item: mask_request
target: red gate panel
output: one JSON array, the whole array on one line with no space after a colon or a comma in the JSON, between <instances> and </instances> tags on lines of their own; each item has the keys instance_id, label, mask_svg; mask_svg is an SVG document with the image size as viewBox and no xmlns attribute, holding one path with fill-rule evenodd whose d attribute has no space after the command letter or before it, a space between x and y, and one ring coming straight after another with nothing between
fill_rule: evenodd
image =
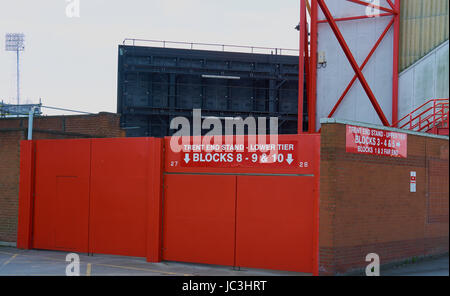
<instances>
[{"instance_id":1,"label":"red gate panel","mask_svg":"<svg viewBox=\"0 0 450 296\"><path fill-rule=\"evenodd\" d=\"M293 271L311 273L313 269L313 235L314 177L288 176L238 176L237 183L237 207L236 230L236 266Z\"/></svg>"},{"instance_id":2,"label":"red gate panel","mask_svg":"<svg viewBox=\"0 0 450 296\"><path fill-rule=\"evenodd\" d=\"M44 140L36 142L36 160L34 214L33 243L33 248L83 252L88 252L88 224L90 157L90 140L68 140L62 141Z\"/></svg>"},{"instance_id":3,"label":"red gate panel","mask_svg":"<svg viewBox=\"0 0 450 296\"><path fill-rule=\"evenodd\" d=\"M246 153L228 152L225 161L233 163L204 165L201 160L215 159L215 153L174 153L166 144L165 172L163 176L162 140L143 138L129 139L41 140L35 142L35 157L30 153L24 154L22 167L31 169L21 174L21 221L19 225L20 245L27 247L27 240L32 237L32 248L146 257L153 262L164 260L246 267L275 269L317 273L317 227L317 183L319 163L318 159L320 139L317 135L281 136L273 162L263 161L265 154L250 151L251 146L246 147ZM33 219L33 236L28 232L27 212ZM161 204L161 186L164 182L164 198ZM35 192L35 200L32 201L31 191ZM161 227L161 210L163 219Z\"/></svg>"},{"instance_id":4,"label":"red gate panel","mask_svg":"<svg viewBox=\"0 0 450 296\"><path fill-rule=\"evenodd\" d=\"M235 209L236 177L219 175L165 175L164 215L163 226L163 260L223 265L234 266L235 232Z\"/></svg>"},{"instance_id":5,"label":"red gate panel","mask_svg":"<svg viewBox=\"0 0 450 296\"><path fill-rule=\"evenodd\" d=\"M151 180L148 167L149 147L149 139L143 138L133 139L96 139L92 141L92 163L90 217L90 252L108 254L142 257L146 257L147 219L147 200L148 196L147 185Z\"/></svg>"}]
</instances>

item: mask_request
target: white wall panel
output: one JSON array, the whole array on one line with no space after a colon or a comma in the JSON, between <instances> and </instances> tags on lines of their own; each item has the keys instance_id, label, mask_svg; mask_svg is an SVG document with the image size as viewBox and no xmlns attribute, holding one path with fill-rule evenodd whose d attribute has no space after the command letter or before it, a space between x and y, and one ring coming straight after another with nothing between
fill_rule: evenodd
<instances>
[{"instance_id":1,"label":"white wall panel","mask_svg":"<svg viewBox=\"0 0 450 296\"><path fill-rule=\"evenodd\" d=\"M318 25L318 52L326 52L327 67L317 69L317 125L320 129L320 118L326 118L352 78L355 74L329 25L326 23ZM392 27L366 66L363 72L386 117L390 121L392 117L392 84L393 54L393 27ZM357 62L360 66L392 18L392 16L367 19L338 22L338 26L342 33ZM377 114L359 81L357 80L337 110L333 117L340 119L365 122L375 124L381 124ZM328 0L326 2L334 18L362 15L366 15L366 7L343 0ZM380 2L383 7L390 8L385 0ZM324 19L323 13L319 13L319 19Z\"/></svg>"}]
</instances>

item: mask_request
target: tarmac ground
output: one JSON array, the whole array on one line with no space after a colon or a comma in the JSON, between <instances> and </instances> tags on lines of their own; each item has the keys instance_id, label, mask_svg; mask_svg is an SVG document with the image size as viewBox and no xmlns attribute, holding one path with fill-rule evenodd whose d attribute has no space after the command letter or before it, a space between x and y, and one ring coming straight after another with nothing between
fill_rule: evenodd
<instances>
[{"instance_id":1,"label":"tarmac ground","mask_svg":"<svg viewBox=\"0 0 450 296\"><path fill-rule=\"evenodd\" d=\"M299 276L310 275L300 273L279 271L252 269L246 268L234 269L233 267L173 262L168 262L152 263L146 262L145 258L119 256L96 254L89 256L86 254L78 254L80 259L80 275L91 276ZM0 276L66 276L66 268L70 262L66 262L66 258L67 252L40 250L22 250L10 247L0 247Z\"/></svg>"},{"instance_id":2,"label":"tarmac ground","mask_svg":"<svg viewBox=\"0 0 450 296\"><path fill-rule=\"evenodd\" d=\"M448 253L447 255L434 258L428 258L422 259L415 263L411 263L402 265L384 270L386 271L381 270L381 275L384 276L449 276L449 258Z\"/></svg>"},{"instance_id":3,"label":"tarmac ground","mask_svg":"<svg viewBox=\"0 0 450 296\"><path fill-rule=\"evenodd\" d=\"M300 273L242 268L238 269L234 267L172 262L149 263L143 258L107 255L96 254L92 256L85 254L78 254L80 259L80 276L301 276L310 275ZM70 262L66 261L67 252L39 250L22 250L11 247L0 247L0 276L65 276L67 267ZM449 276L449 258L448 255L440 257L424 259L414 263L405 264L381 270L381 276Z\"/></svg>"}]
</instances>

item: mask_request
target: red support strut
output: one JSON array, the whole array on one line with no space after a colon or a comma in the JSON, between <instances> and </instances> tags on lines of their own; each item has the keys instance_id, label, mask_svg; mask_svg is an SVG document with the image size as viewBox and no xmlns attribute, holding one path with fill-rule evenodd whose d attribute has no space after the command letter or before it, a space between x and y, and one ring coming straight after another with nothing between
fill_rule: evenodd
<instances>
[{"instance_id":1,"label":"red support strut","mask_svg":"<svg viewBox=\"0 0 450 296\"><path fill-rule=\"evenodd\" d=\"M392 92L393 90L392 97L392 122L394 127L394 123L398 122L398 101L399 91L398 87L399 81L399 50L400 28L400 16L398 12L400 11L400 0L395 0L395 10L397 13L394 18L394 34L393 57L393 79Z\"/></svg>"},{"instance_id":2,"label":"red support strut","mask_svg":"<svg viewBox=\"0 0 450 296\"><path fill-rule=\"evenodd\" d=\"M308 77L309 81L308 104L308 119L309 133L316 133L316 103L317 95L316 91L317 87L316 81L317 69L317 41L318 43L317 34L317 27L318 9L317 0L311 0L311 29L310 45L309 72Z\"/></svg>"},{"instance_id":3,"label":"red support strut","mask_svg":"<svg viewBox=\"0 0 450 296\"><path fill-rule=\"evenodd\" d=\"M299 56L299 75L298 84L299 82L298 89L298 134L303 133L303 113L304 91L304 86L305 60L306 52L303 51L305 47L306 25L306 5L305 0L301 0L300 9L300 18L299 29L300 33Z\"/></svg>"}]
</instances>

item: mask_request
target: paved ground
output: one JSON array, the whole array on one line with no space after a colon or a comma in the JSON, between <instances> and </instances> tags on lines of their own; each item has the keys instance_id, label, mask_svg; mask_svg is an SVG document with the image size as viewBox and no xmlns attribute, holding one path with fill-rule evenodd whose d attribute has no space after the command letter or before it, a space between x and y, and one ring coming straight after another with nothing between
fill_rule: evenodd
<instances>
[{"instance_id":1,"label":"paved ground","mask_svg":"<svg viewBox=\"0 0 450 296\"><path fill-rule=\"evenodd\" d=\"M412 264L407 264L390 269L385 271L381 270L381 275L388 276L449 276L449 259L448 255L443 257L430 259L425 259L422 261Z\"/></svg>"},{"instance_id":2,"label":"paved ground","mask_svg":"<svg viewBox=\"0 0 450 296\"><path fill-rule=\"evenodd\" d=\"M230 267L172 262L152 263L145 262L145 258L128 257L107 255L100 255L88 256L85 254L79 254L80 258L80 275L105 276L113 275L144 276L255 276L280 276L287 275L291 276L306 275L297 273L249 269L234 270ZM64 275L68 262L65 261L67 252L48 251L38 250L19 250L15 248L5 247L0 247L0 276L23 276L27 275L40 276L49 276Z\"/></svg>"},{"instance_id":3,"label":"paved ground","mask_svg":"<svg viewBox=\"0 0 450 296\"><path fill-rule=\"evenodd\" d=\"M292 276L306 275L297 273L249 269L234 270L230 267L172 262L152 263L146 262L144 258L129 257L106 255L100 255L88 256L85 254L79 254L80 258L80 275L93 275L91 276L104 275L153 276L194 276L198 275L211 276L281 276L285 275ZM0 247L0 276L23 276L27 275L42 276L49 276L64 275L68 262L65 261L67 252L35 250L19 250L15 248L7 247ZM414 264L407 264L386 270L381 271L381 276L449 276L449 257L448 256L432 259L426 259Z\"/></svg>"}]
</instances>

